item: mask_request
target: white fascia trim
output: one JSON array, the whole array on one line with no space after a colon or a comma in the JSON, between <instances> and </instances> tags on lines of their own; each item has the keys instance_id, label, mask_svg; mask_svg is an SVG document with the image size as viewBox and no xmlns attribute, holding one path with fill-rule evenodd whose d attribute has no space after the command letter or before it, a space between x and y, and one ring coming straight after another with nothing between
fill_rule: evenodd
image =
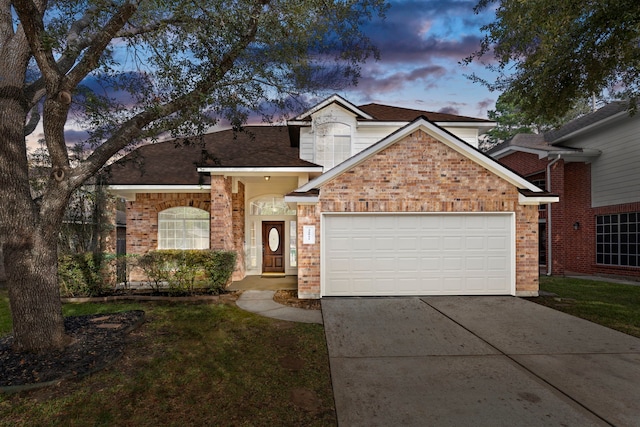
<instances>
[{"instance_id":1,"label":"white fascia trim","mask_svg":"<svg viewBox=\"0 0 640 427\"><path fill-rule=\"evenodd\" d=\"M606 124L611 121L616 120L624 116L629 116L628 111L623 111L611 116L610 116L599 121L577 130L559 138L559 139L553 141L552 144L556 144L565 141L581 134L588 131Z\"/></svg>"},{"instance_id":2,"label":"white fascia trim","mask_svg":"<svg viewBox=\"0 0 640 427\"><path fill-rule=\"evenodd\" d=\"M210 191L211 187L210 185L109 185L107 189L114 191L139 192L164 192L179 191L206 192Z\"/></svg>"},{"instance_id":3,"label":"white fascia trim","mask_svg":"<svg viewBox=\"0 0 640 427\"><path fill-rule=\"evenodd\" d=\"M381 140L330 170L297 189L296 192L305 192L321 186L393 144L418 130L422 130L436 139L495 174L499 176L520 189L527 189L534 192L542 192L542 190L519 175L511 171L491 158L484 155L460 139L429 121L423 119L419 119Z\"/></svg>"},{"instance_id":4,"label":"white fascia trim","mask_svg":"<svg viewBox=\"0 0 640 427\"><path fill-rule=\"evenodd\" d=\"M528 197L524 195L520 194L518 199L519 205L538 205L542 204L555 203L559 202L559 196L548 196L532 197L530 196Z\"/></svg>"},{"instance_id":5,"label":"white fascia trim","mask_svg":"<svg viewBox=\"0 0 640 427\"><path fill-rule=\"evenodd\" d=\"M285 196L283 200L287 203L296 203L300 205L314 205L318 203L319 201L319 196L308 197L302 196Z\"/></svg>"},{"instance_id":6,"label":"white fascia trim","mask_svg":"<svg viewBox=\"0 0 640 427\"><path fill-rule=\"evenodd\" d=\"M291 121L287 121L287 125L296 126L305 126L309 127L313 124L312 123L311 121L301 120L303 121L295 120L289 120Z\"/></svg>"},{"instance_id":7,"label":"white fascia trim","mask_svg":"<svg viewBox=\"0 0 640 427\"><path fill-rule=\"evenodd\" d=\"M315 167L232 167L228 168L206 167L198 167L197 172L208 172L214 175L239 174L246 173L256 173L260 174L265 173L298 173L321 172L324 170L321 166Z\"/></svg>"},{"instance_id":8,"label":"white fascia trim","mask_svg":"<svg viewBox=\"0 0 640 427\"><path fill-rule=\"evenodd\" d=\"M357 107L348 101L338 95L333 95L326 99L310 109L298 116L294 118L294 120L287 123L292 123L296 121L301 120L324 108L332 103L336 102L341 104L352 112L368 119L373 119L373 117L361 110Z\"/></svg>"},{"instance_id":9,"label":"white fascia trim","mask_svg":"<svg viewBox=\"0 0 640 427\"><path fill-rule=\"evenodd\" d=\"M554 154L558 152L551 152L549 151L536 149L517 146L509 146L497 151L494 153L490 154L490 156L496 159L499 159L508 155L512 152L523 152L538 155L538 158L541 159L547 157L550 153Z\"/></svg>"},{"instance_id":10,"label":"white fascia trim","mask_svg":"<svg viewBox=\"0 0 640 427\"><path fill-rule=\"evenodd\" d=\"M601 155L602 154L600 150L588 149L580 151L576 150L575 151L545 150L541 150L517 146L510 146L497 151L497 152L491 154L491 157L498 159L502 158L514 152L523 152L538 155L538 159L557 157L561 157L567 160L572 160L576 162L584 161L586 162Z\"/></svg>"}]
</instances>

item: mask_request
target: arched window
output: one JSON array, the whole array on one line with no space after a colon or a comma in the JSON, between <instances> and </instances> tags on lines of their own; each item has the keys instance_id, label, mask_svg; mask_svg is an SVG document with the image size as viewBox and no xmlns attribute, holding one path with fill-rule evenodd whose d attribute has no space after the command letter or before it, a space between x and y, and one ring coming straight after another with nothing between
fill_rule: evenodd
<instances>
[{"instance_id":1,"label":"arched window","mask_svg":"<svg viewBox=\"0 0 640 427\"><path fill-rule=\"evenodd\" d=\"M158 216L158 249L208 249L210 240L209 238L210 230L210 217L207 211L191 207L173 207L160 212Z\"/></svg>"},{"instance_id":2,"label":"arched window","mask_svg":"<svg viewBox=\"0 0 640 427\"><path fill-rule=\"evenodd\" d=\"M250 202L250 215L263 216L295 215L296 215L297 211L293 209L284 201L284 197L280 195L276 196L263 196Z\"/></svg>"}]
</instances>

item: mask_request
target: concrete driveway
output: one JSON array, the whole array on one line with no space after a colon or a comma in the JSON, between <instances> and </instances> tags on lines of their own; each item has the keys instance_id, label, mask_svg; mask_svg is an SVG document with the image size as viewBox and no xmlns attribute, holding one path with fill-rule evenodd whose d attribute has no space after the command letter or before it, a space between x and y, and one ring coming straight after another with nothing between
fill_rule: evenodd
<instances>
[{"instance_id":1,"label":"concrete driveway","mask_svg":"<svg viewBox=\"0 0 640 427\"><path fill-rule=\"evenodd\" d=\"M640 339L595 324L515 297L457 297L379 298L322 298L322 306L339 426L584 426L595 425L640 426Z\"/></svg>"}]
</instances>

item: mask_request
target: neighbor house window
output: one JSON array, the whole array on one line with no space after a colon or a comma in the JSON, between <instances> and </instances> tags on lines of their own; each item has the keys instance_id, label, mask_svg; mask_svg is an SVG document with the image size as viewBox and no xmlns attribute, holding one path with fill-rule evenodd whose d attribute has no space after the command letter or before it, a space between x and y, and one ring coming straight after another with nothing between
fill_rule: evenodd
<instances>
[{"instance_id":1,"label":"neighbor house window","mask_svg":"<svg viewBox=\"0 0 640 427\"><path fill-rule=\"evenodd\" d=\"M174 207L160 212L158 216L158 249L209 249L209 241L210 217L207 211L191 207Z\"/></svg>"},{"instance_id":2,"label":"neighbor house window","mask_svg":"<svg viewBox=\"0 0 640 427\"><path fill-rule=\"evenodd\" d=\"M543 190L547 189L546 188L546 180L543 178L539 179L535 179L531 181L531 182L539 188ZM538 208L541 212L542 211L546 210L546 204L540 204Z\"/></svg>"},{"instance_id":3,"label":"neighbor house window","mask_svg":"<svg viewBox=\"0 0 640 427\"><path fill-rule=\"evenodd\" d=\"M606 215L601 215L596 217L596 261L598 264L635 267L640 267L640 212L630 213Z\"/></svg>"}]
</instances>

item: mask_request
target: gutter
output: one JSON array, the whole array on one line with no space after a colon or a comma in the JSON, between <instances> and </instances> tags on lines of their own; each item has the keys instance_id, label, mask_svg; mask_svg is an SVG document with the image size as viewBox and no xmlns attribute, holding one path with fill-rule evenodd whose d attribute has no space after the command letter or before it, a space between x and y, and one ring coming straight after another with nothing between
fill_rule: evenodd
<instances>
[{"instance_id":1,"label":"gutter","mask_svg":"<svg viewBox=\"0 0 640 427\"><path fill-rule=\"evenodd\" d=\"M552 210L551 212L552 206L550 202L547 206L547 271L546 275L551 277L552 273ZM546 170L547 180L546 184L548 192L551 192L551 166L552 166L561 159L562 155L557 153L557 157L548 164Z\"/></svg>"}]
</instances>

